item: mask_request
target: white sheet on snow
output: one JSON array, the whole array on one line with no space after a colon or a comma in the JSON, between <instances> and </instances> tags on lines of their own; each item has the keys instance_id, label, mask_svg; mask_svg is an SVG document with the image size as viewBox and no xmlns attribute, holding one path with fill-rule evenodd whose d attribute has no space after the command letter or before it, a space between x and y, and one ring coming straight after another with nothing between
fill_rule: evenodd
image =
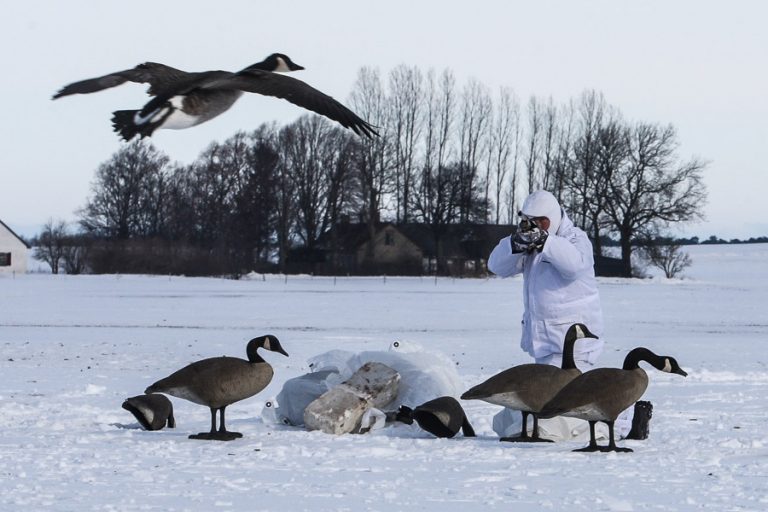
<instances>
[{"instance_id":1,"label":"white sheet on snow","mask_svg":"<svg viewBox=\"0 0 768 512\"><path fill-rule=\"evenodd\" d=\"M403 341L396 341L391 343L387 351L365 351L357 353L343 350L332 350L310 358L308 362L312 372L286 381L278 396L266 404L262 412L263 419L269 423L302 426L304 410L309 403L333 387L347 380L356 371L367 362L379 362L392 368L400 374L399 393L392 403L392 410L404 404L412 408L440 396L451 396L458 397L462 391L462 383L454 362L440 351L428 350L416 343ZM382 422L376 421L373 428L381 428Z\"/></svg>"}]
</instances>

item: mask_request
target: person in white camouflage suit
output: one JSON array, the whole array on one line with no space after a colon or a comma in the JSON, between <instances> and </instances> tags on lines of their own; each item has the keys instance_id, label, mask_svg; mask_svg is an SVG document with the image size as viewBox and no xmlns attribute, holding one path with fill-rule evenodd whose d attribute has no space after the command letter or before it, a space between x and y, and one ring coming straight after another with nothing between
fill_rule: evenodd
<instances>
[{"instance_id":1,"label":"person in white camouflage suit","mask_svg":"<svg viewBox=\"0 0 768 512\"><path fill-rule=\"evenodd\" d=\"M501 239L488 258L488 270L501 277L509 277L522 273L524 309L522 321L521 348L541 364L561 365L565 333L573 323L582 323L601 339L587 338L579 340L574 347L574 361L583 372L592 369L603 349L603 315L594 270L593 247L585 232L573 224L552 193L541 189L527 196L519 213L520 222L514 234ZM620 416L615 424L615 432L622 437L641 439L647 437L651 408L648 402L638 402L635 410L631 408ZM587 423L580 420L561 418L540 421L539 425L543 436L567 439L584 434ZM502 437L515 435L522 425L521 415L506 409L494 417L494 429ZM642 411L633 425L634 410Z\"/></svg>"}]
</instances>

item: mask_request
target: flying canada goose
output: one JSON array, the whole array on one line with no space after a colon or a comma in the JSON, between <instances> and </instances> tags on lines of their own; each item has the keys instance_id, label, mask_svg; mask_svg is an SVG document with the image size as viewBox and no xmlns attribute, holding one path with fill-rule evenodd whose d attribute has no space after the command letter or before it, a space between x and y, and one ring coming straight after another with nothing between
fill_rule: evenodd
<instances>
[{"instance_id":1,"label":"flying canada goose","mask_svg":"<svg viewBox=\"0 0 768 512\"><path fill-rule=\"evenodd\" d=\"M226 356L210 358L194 362L146 388L145 393L164 393L209 407L211 412L211 432L188 436L192 439L229 440L242 437L241 433L227 431L225 425L225 408L233 403L255 395L266 387L273 377L273 369L257 352L259 347L288 356L274 335L266 335L250 340L247 346L248 360ZM216 429L216 410L220 412L219 429Z\"/></svg>"},{"instance_id":2,"label":"flying canada goose","mask_svg":"<svg viewBox=\"0 0 768 512\"><path fill-rule=\"evenodd\" d=\"M588 371L567 384L559 393L543 407L539 413L539 418L548 418L560 415L579 418L589 422L590 430L590 442L588 446L574 451L603 451L632 452L631 448L618 448L615 444L614 423L619 414L637 401L644 393L648 384L648 377L645 371L639 367L639 361L646 361L659 370L684 376L688 374L681 369L676 360L669 356L658 356L647 348L639 347L629 352L625 358L623 368L600 368ZM599 447L596 442L595 433L595 424L600 420L609 426L609 444L605 447Z\"/></svg>"},{"instance_id":3,"label":"flying canada goose","mask_svg":"<svg viewBox=\"0 0 768 512\"><path fill-rule=\"evenodd\" d=\"M456 399L450 396L443 396L424 403L411 410L408 406L401 406L395 414L395 420L410 424L415 420L421 428L440 438L453 438L461 428L465 437L475 437L475 433L465 414L464 410Z\"/></svg>"},{"instance_id":4,"label":"flying canada goose","mask_svg":"<svg viewBox=\"0 0 768 512\"><path fill-rule=\"evenodd\" d=\"M564 339L562 363L560 368L546 364L522 364L503 371L480 384L471 388L460 397L465 400L478 399L522 412L523 418L521 435L514 437L502 437L501 441L526 442L552 442L539 437L538 426L538 411L568 383L581 374L574 361L573 351L576 340L587 337L597 338L584 324L575 323L567 331ZM532 436L528 436L527 420L530 414L533 418Z\"/></svg>"},{"instance_id":5,"label":"flying canada goose","mask_svg":"<svg viewBox=\"0 0 768 512\"><path fill-rule=\"evenodd\" d=\"M74 94L86 94L121 85L127 81L149 84L148 94L154 97L140 110L119 110L113 113L113 127L127 142L136 135L148 138L157 128L174 129L184 129L200 124L217 116L229 109L245 91L284 99L296 105L317 113L337 122L359 135L371 138L377 134L373 127L335 99L299 80L276 73L295 71L305 69L283 54L275 53L261 61L236 72L220 71L186 72L159 63L147 62L130 69L69 84L56 93L52 99Z\"/></svg>"},{"instance_id":6,"label":"flying canada goose","mask_svg":"<svg viewBox=\"0 0 768 512\"><path fill-rule=\"evenodd\" d=\"M146 394L128 398L123 402L122 407L132 413L139 422L143 428L150 431L159 430L166 426L166 422L169 428L175 428L175 422L173 414L173 407L171 401L163 395L159 394Z\"/></svg>"}]
</instances>

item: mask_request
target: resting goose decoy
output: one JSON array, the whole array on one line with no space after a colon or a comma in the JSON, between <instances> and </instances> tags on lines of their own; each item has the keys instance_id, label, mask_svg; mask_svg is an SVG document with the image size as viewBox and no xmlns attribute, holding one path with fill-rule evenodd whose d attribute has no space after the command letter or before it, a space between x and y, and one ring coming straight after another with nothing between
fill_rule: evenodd
<instances>
[{"instance_id":1,"label":"resting goose decoy","mask_svg":"<svg viewBox=\"0 0 768 512\"><path fill-rule=\"evenodd\" d=\"M173 414L173 407L171 401L163 395L159 394L146 394L128 398L122 403L122 408L131 412L145 430L153 431L161 429L167 425L170 428L175 428L175 422Z\"/></svg>"},{"instance_id":2,"label":"resting goose decoy","mask_svg":"<svg viewBox=\"0 0 768 512\"><path fill-rule=\"evenodd\" d=\"M560 368L545 364L522 364L503 371L480 384L471 388L460 397L465 400L476 399L522 412L523 418L521 435L514 437L502 437L501 441L524 442L552 442L547 439L540 438L538 430L538 411L566 385L581 374L574 362L573 352L575 341L586 337L597 338L584 324L576 323L569 328L564 339L562 364ZM533 427L531 437L527 431L527 420L529 415L533 417Z\"/></svg>"},{"instance_id":3,"label":"resting goose decoy","mask_svg":"<svg viewBox=\"0 0 768 512\"><path fill-rule=\"evenodd\" d=\"M221 71L187 72L158 63L150 62L140 64L134 68L69 84L56 93L52 99L75 94L88 94L123 84L127 81L149 84L148 94L154 97L140 110L119 110L113 113L113 127L127 142L137 135L143 138L150 136L157 129L184 129L200 124L217 116L229 109L245 91L284 99L296 105L324 116L361 135L370 138L377 134L373 127L335 99L299 80L276 73L303 70L302 66L294 63L287 55L276 53L261 61L236 72Z\"/></svg>"},{"instance_id":4,"label":"resting goose decoy","mask_svg":"<svg viewBox=\"0 0 768 512\"><path fill-rule=\"evenodd\" d=\"M450 396L443 396L424 403L413 409L402 405L395 414L395 420L405 423L410 424L415 420L422 429L440 438L453 438L461 429L465 437L475 437L475 433L466 416L465 412L457 400Z\"/></svg>"},{"instance_id":5,"label":"resting goose decoy","mask_svg":"<svg viewBox=\"0 0 768 512\"><path fill-rule=\"evenodd\" d=\"M539 413L539 418L548 418L560 415L579 418L589 422L590 430L590 442L588 446L574 451L603 451L632 452L631 448L620 448L615 445L614 423L620 413L636 402L644 393L648 384L648 376L638 363L642 361L648 362L658 370L683 376L687 376L673 357L657 355L647 348L639 347L629 352L625 358L623 368L600 368L588 371L567 384L558 394L543 407ZM606 423L609 428L609 444L603 448L597 445L595 435L595 424L599 421Z\"/></svg>"},{"instance_id":6,"label":"resting goose decoy","mask_svg":"<svg viewBox=\"0 0 768 512\"><path fill-rule=\"evenodd\" d=\"M210 358L194 362L146 388L145 393L164 393L209 407L211 412L211 432L188 436L192 439L227 440L243 437L240 433L227 431L225 425L225 408L232 403L248 398L262 391L270 382L273 376L273 369L258 353L259 347L288 356L274 335L266 335L250 340L246 348L248 360L226 356ZM218 431L216 427L216 411L220 412L220 418Z\"/></svg>"}]
</instances>

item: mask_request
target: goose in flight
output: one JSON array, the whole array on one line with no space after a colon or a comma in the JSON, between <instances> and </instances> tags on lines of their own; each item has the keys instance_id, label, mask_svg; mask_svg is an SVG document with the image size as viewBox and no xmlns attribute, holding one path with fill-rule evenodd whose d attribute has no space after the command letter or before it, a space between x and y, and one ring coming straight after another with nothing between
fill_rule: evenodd
<instances>
[{"instance_id":1,"label":"goose in flight","mask_svg":"<svg viewBox=\"0 0 768 512\"><path fill-rule=\"evenodd\" d=\"M157 129L184 129L200 124L217 116L229 109L245 91L280 98L335 121L359 135L371 138L378 134L372 126L338 101L301 81L278 73L302 70L302 66L294 63L286 54L274 53L262 61L249 66L237 72L220 71L186 72L159 63L147 62L130 69L72 83L59 90L52 99L75 94L87 94L118 86L128 81L149 84L148 94L153 97L141 110L119 110L113 113L113 129L129 142L134 136L148 137Z\"/></svg>"}]
</instances>

